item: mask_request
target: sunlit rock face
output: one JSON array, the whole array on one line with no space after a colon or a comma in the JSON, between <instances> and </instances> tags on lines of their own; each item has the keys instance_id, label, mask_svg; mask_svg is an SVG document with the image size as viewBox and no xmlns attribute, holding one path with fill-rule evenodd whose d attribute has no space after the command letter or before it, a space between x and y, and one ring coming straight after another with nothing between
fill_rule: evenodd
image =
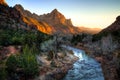
<instances>
[{"instance_id":1,"label":"sunlit rock face","mask_svg":"<svg viewBox=\"0 0 120 80\"><path fill-rule=\"evenodd\" d=\"M90 31L92 32L88 31L91 29L88 30L88 27L87 30L83 30L83 28L75 27L72 23L71 19L66 19L65 16L56 9L55 9L49 13L48 14L38 15L34 13L32 13L29 11L24 9L21 5L18 4L13 7L16 8L21 14L23 18L23 21L29 25L31 25L35 27L40 31L44 33L50 34L54 34L60 32L58 33L69 34L77 34L82 32L91 33L95 31Z\"/></svg>"},{"instance_id":2,"label":"sunlit rock face","mask_svg":"<svg viewBox=\"0 0 120 80\"><path fill-rule=\"evenodd\" d=\"M24 28L25 28L24 26L27 26L28 29L29 27L34 29L34 28L44 33L51 34L55 34L59 32L59 33L66 34L77 34L83 32L89 32L87 31L83 31L81 28L73 26L71 19L66 19L65 16L56 9L55 9L49 13L48 14L38 15L34 13L31 13L30 11L23 9L25 8L18 4L14 6L14 8L5 7L7 8L9 8L4 10L4 11L8 12L4 14L8 14L9 16L13 16L13 15L17 17L18 15L16 14L19 14L20 17L18 17L19 22L20 20L20 24L22 23L25 23L21 25L20 26ZM0 0L0 4L5 6L5 5L7 6L6 2L4 1L6 0ZM1 6L1 10L3 10L3 9ZM16 26L14 25L13 25L14 27ZM8 10L13 10L11 11Z\"/></svg>"},{"instance_id":3,"label":"sunlit rock face","mask_svg":"<svg viewBox=\"0 0 120 80\"><path fill-rule=\"evenodd\" d=\"M13 7L18 10L22 16L22 20L29 26L32 26L36 28L40 31L44 33L51 34L55 31L53 30L52 32L52 27L48 24L45 22L39 20L39 16L34 13L33 14L29 11L24 9L21 5L18 4Z\"/></svg>"},{"instance_id":4,"label":"sunlit rock face","mask_svg":"<svg viewBox=\"0 0 120 80\"><path fill-rule=\"evenodd\" d=\"M19 11L14 8L8 6L0 5L0 28L5 29L16 29L14 30L20 29L24 30L37 31L35 26L33 25L28 25L21 19L23 18Z\"/></svg>"},{"instance_id":5,"label":"sunlit rock face","mask_svg":"<svg viewBox=\"0 0 120 80\"><path fill-rule=\"evenodd\" d=\"M4 1L6 0L0 0L0 5L8 6L6 2Z\"/></svg>"},{"instance_id":6,"label":"sunlit rock face","mask_svg":"<svg viewBox=\"0 0 120 80\"><path fill-rule=\"evenodd\" d=\"M73 26L72 23L71 19L66 19L64 15L60 13L57 9L55 9L49 13L47 14L40 15L40 16L34 13L29 12L29 11L24 9L21 5L17 5L13 8L15 8L19 11L20 11L21 14L23 18L23 21L29 25L33 25L36 26L39 31L49 34L53 34L59 32L65 34L75 34L80 32L80 29Z\"/></svg>"},{"instance_id":7,"label":"sunlit rock face","mask_svg":"<svg viewBox=\"0 0 120 80\"><path fill-rule=\"evenodd\" d=\"M68 25L66 26L70 25L68 26L73 26L72 23L70 19L66 19L64 15L60 13L57 9L54 9L51 13L45 14L40 16L40 19L54 26L57 26L59 24Z\"/></svg>"}]
</instances>

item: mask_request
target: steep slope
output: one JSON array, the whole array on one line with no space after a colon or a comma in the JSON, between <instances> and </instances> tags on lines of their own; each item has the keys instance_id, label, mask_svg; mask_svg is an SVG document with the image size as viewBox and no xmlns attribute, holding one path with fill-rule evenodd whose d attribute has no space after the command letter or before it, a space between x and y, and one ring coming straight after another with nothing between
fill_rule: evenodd
<instances>
[{"instance_id":1,"label":"steep slope","mask_svg":"<svg viewBox=\"0 0 120 80\"><path fill-rule=\"evenodd\" d=\"M114 22L109 26L101 31L102 32L106 32L104 31L111 32L120 30L120 17L119 15L116 19L116 21Z\"/></svg>"},{"instance_id":2,"label":"steep slope","mask_svg":"<svg viewBox=\"0 0 120 80\"><path fill-rule=\"evenodd\" d=\"M7 6L3 5L0 5L0 48L6 46L12 45L16 45L25 46L26 44L30 46L33 46L33 44L36 44L36 47L41 45L39 44L43 41L47 40L49 37L49 36L39 31L38 31L37 27L33 25L29 25L23 21L23 17L17 9ZM1 58L1 54L2 54L0 51L0 56ZM4 52L3 53L4 55Z\"/></svg>"},{"instance_id":3,"label":"steep slope","mask_svg":"<svg viewBox=\"0 0 120 80\"><path fill-rule=\"evenodd\" d=\"M93 40L94 41L100 40L102 37L106 36L111 34L113 38L119 42L120 42L120 16L118 16L115 21L116 22L114 22L109 26L101 31L97 34L94 35Z\"/></svg>"},{"instance_id":4,"label":"steep slope","mask_svg":"<svg viewBox=\"0 0 120 80\"><path fill-rule=\"evenodd\" d=\"M22 16L19 11L14 8L9 7L5 5L1 5L0 3L0 29L16 29L17 30L18 29L29 30L33 31L31 30L36 30L36 27L32 26L28 26L22 19Z\"/></svg>"},{"instance_id":5,"label":"steep slope","mask_svg":"<svg viewBox=\"0 0 120 80\"><path fill-rule=\"evenodd\" d=\"M26 10L24 10L24 9L21 5L17 5L13 7L18 10L22 16L22 19L27 25L36 27L39 31L44 32L42 33L52 34L54 31L51 26L46 23L42 21L39 21L39 16L35 14L33 14L30 12ZM52 33L52 31L53 31L53 32Z\"/></svg>"},{"instance_id":6,"label":"steep slope","mask_svg":"<svg viewBox=\"0 0 120 80\"><path fill-rule=\"evenodd\" d=\"M27 10L25 10L21 5L17 5L13 8L16 8L21 13L23 17L23 21L29 25L33 25L36 26L39 31L49 34L53 34L57 32L59 32L65 34L75 34L80 32L80 29L73 26L71 21L70 19L66 19L57 9L55 9L50 13L42 15L38 16L40 15L36 15L34 12L33 14Z\"/></svg>"},{"instance_id":7,"label":"steep slope","mask_svg":"<svg viewBox=\"0 0 120 80\"><path fill-rule=\"evenodd\" d=\"M70 19L66 19L64 15L60 13L57 9L54 9L51 13L45 14L44 15L40 15L40 20L44 21L53 26L64 25L69 26L73 26L71 20ZM54 23L53 24L53 22L54 22Z\"/></svg>"}]
</instances>

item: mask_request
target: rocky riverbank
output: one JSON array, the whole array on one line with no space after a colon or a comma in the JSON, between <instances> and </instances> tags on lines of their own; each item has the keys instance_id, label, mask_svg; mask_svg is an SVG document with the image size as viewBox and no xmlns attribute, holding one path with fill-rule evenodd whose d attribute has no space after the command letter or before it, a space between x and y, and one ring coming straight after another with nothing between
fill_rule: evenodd
<instances>
[{"instance_id":1,"label":"rocky riverbank","mask_svg":"<svg viewBox=\"0 0 120 80\"><path fill-rule=\"evenodd\" d=\"M37 57L37 61L39 65L39 73L37 77L33 79L34 78L28 78L31 80L60 80L65 76L69 69L71 69L73 67L73 63L77 61L78 59L78 57L74 56L74 53L70 50L65 50L64 48L64 51L61 51L57 52L57 58L51 58L52 53L51 55L50 52L46 52L45 54L45 52L40 54L35 57ZM13 46L10 46L6 47L2 47L0 51L0 60L2 60L6 58L11 55L16 55L17 52L20 52L20 49L16 48L18 47ZM20 78L20 80L25 80L21 78ZM1 63L0 67L2 65Z\"/></svg>"},{"instance_id":2,"label":"rocky riverbank","mask_svg":"<svg viewBox=\"0 0 120 80\"><path fill-rule=\"evenodd\" d=\"M38 77L34 80L60 80L65 76L69 69L71 69L73 67L73 63L79 59L75 56L74 56L72 51L64 51L66 52L62 52L58 53L58 59L51 60L47 60L47 57L45 56L38 56L38 62L40 62L40 64L42 63L41 67L40 65L40 69L39 77ZM66 54L66 56L62 57L62 54Z\"/></svg>"},{"instance_id":3,"label":"rocky riverbank","mask_svg":"<svg viewBox=\"0 0 120 80\"><path fill-rule=\"evenodd\" d=\"M106 55L104 52L104 54L99 52L99 50L97 51L94 50L96 49L92 50L90 48L82 46L76 46L76 48L83 49L87 54L95 59L100 63L101 63L102 70L104 75L105 80L119 80L119 76L117 71L118 69L118 64L119 66L118 61L118 55L120 54L120 50L119 49L114 51L115 52L110 53L106 52Z\"/></svg>"}]
</instances>

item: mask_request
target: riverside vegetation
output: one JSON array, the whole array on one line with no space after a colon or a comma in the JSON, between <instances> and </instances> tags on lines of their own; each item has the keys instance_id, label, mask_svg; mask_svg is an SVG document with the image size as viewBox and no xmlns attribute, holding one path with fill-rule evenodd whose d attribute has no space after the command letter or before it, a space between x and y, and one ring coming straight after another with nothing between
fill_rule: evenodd
<instances>
[{"instance_id":1,"label":"riverside vegetation","mask_svg":"<svg viewBox=\"0 0 120 80\"><path fill-rule=\"evenodd\" d=\"M20 51L17 53L13 55L8 56L10 57L5 56L1 56L6 54L5 53L5 51L3 52L1 51L0 55L1 57L0 58L1 58L0 63L0 73L1 71L0 76L1 80L4 80L8 78L13 79L21 77L21 76L26 78L30 77L34 77L34 76L38 75L38 70L39 72L38 65L36 58L36 54L39 54L40 52L40 44L44 41L50 39L50 36L47 35L39 32L24 31L24 30L5 29L1 27L0 32L1 36L0 34L0 49L2 50L5 46L9 46L10 45L14 46L18 47L16 46L21 46ZM8 53L10 54L9 51Z\"/></svg>"}]
</instances>

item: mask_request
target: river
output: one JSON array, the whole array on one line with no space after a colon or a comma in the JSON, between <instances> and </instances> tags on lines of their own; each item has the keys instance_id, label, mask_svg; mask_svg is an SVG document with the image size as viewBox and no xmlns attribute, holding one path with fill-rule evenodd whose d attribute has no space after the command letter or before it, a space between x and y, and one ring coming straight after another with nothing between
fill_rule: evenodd
<instances>
[{"instance_id":1,"label":"river","mask_svg":"<svg viewBox=\"0 0 120 80\"><path fill-rule=\"evenodd\" d=\"M104 78L101 67L100 63L99 63L94 59L86 55L84 51L79 49L74 48L69 46L62 46L64 47L68 49L68 50L72 50L73 51L75 56L79 57L79 60L77 61L73 64L73 68L69 70L65 77L64 76L63 80L104 80Z\"/></svg>"}]
</instances>

